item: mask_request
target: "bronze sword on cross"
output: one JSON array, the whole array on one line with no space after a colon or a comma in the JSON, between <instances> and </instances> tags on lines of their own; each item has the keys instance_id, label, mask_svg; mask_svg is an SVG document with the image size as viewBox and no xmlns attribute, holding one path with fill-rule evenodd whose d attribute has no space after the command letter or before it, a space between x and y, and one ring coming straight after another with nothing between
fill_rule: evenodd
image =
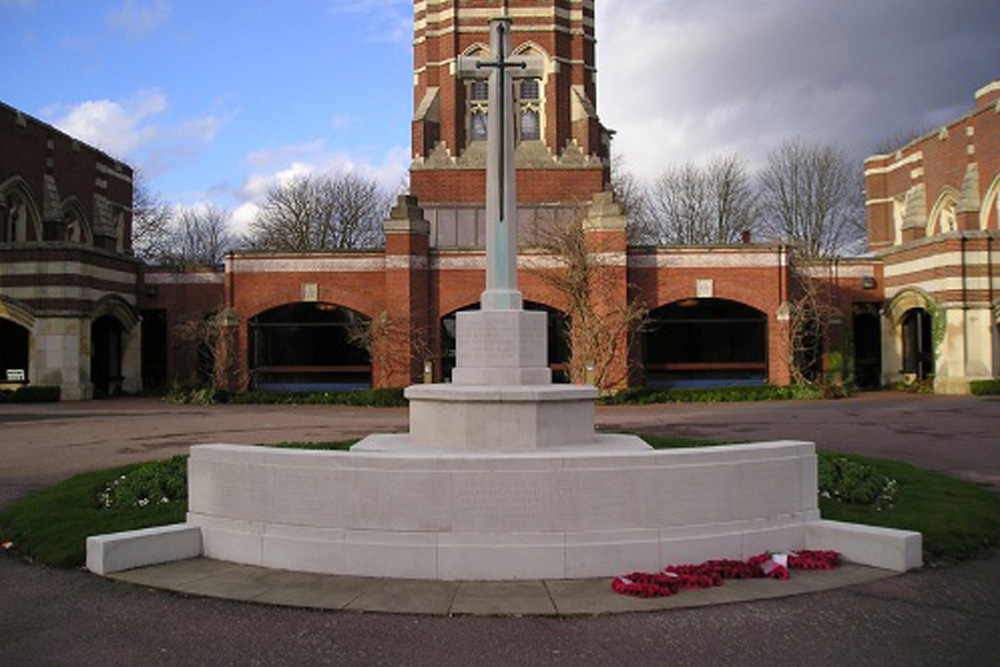
<instances>
[{"instance_id":1,"label":"bronze sword on cross","mask_svg":"<svg viewBox=\"0 0 1000 667\"><path fill-rule=\"evenodd\" d=\"M482 308L486 310L520 310L522 302L517 286L517 203L513 153L514 149L513 118L508 102L512 78L541 78L544 74L544 61L539 57L510 56L510 19L505 17L490 20L490 49L495 59L489 60L465 56L459 57L457 64L458 75L464 78L489 79L486 188L487 229L486 248L487 259L486 288L481 298Z\"/></svg>"}]
</instances>

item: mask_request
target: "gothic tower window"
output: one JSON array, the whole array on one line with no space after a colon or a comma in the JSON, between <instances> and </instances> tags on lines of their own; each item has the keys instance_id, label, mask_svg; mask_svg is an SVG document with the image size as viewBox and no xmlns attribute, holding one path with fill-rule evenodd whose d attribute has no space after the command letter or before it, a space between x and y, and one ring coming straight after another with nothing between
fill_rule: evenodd
<instances>
[{"instance_id":1,"label":"gothic tower window","mask_svg":"<svg viewBox=\"0 0 1000 667\"><path fill-rule=\"evenodd\" d=\"M8 242L24 242L26 239L28 218L27 217L27 207L25 203L17 194L8 196L8 203L6 220L4 222L4 240Z\"/></svg>"},{"instance_id":2,"label":"gothic tower window","mask_svg":"<svg viewBox=\"0 0 1000 667\"><path fill-rule=\"evenodd\" d=\"M520 82L518 98L518 123L519 137L521 141L537 141L541 139L541 104L540 83L539 79L526 79Z\"/></svg>"},{"instance_id":3,"label":"gothic tower window","mask_svg":"<svg viewBox=\"0 0 1000 667\"><path fill-rule=\"evenodd\" d=\"M487 79L474 79L469 84L468 99L469 131L470 141L483 141L487 140L488 124L488 95L489 89Z\"/></svg>"}]
</instances>

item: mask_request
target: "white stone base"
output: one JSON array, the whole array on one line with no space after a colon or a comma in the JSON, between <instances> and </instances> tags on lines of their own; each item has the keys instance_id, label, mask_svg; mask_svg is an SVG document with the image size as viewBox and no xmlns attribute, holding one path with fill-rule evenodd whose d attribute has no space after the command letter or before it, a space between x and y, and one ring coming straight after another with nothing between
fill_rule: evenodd
<instances>
[{"instance_id":1,"label":"white stone base","mask_svg":"<svg viewBox=\"0 0 1000 667\"><path fill-rule=\"evenodd\" d=\"M598 393L593 387L566 385L481 386L439 384L435 385L415 385L407 388L405 394L410 403L410 442L415 448L436 450L489 451L518 451L565 447L571 445L587 446L594 443L594 400ZM361 450L369 449L367 444L362 443Z\"/></svg>"},{"instance_id":2,"label":"white stone base","mask_svg":"<svg viewBox=\"0 0 1000 667\"><path fill-rule=\"evenodd\" d=\"M789 442L682 450L649 450L629 436L600 436L596 446L521 453L425 452L405 448L405 436L381 436L384 452L324 452L217 445L193 447L190 462L190 523L202 529L205 556L276 568L339 574L455 580L494 580L609 576L636 569L655 570L667 564L723 557L746 557L767 549L804 548L807 524L817 520L815 452L813 444Z\"/></svg>"},{"instance_id":3,"label":"white stone base","mask_svg":"<svg viewBox=\"0 0 1000 667\"><path fill-rule=\"evenodd\" d=\"M806 535L806 549L835 550L841 553L846 560L900 572L922 567L922 538L921 533L826 520L821 520L808 525Z\"/></svg>"},{"instance_id":4,"label":"white stone base","mask_svg":"<svg viewBox=\"0 0 1000 667\"><path fill-rule=\"evenodd\" d=\"M202 555L202 542L200 528L185 524L171 525L99 536L88 537L86 547L86 564L88 569L98 574L105 574L140 567L162 563L193 558Z\"/></svg>"},{"instance_id":5,"label":"white stone base","mask_svg":"<svg viewBox=\"0 0 1000 667\"><path fill-rule=\"evenodd\" d=\"M500 386L523 385L547 385L552 381L547 359L547 315L543 312L515 310L481 310L456 313L456 366L452 373L452 382L457 385L485 385Z\"/></svg>"},{"instance_id":6,"label":"white stone base","mask_svg":"<svg viewBox=\"0 0 1000 667\"><path fill-rule=\"evenodd\" d=\"M612 576L636 570L655 571L667 565L717 558L744 558L767 550L838 549L852 562L901 571L921 566L919 534L820 520L817 508L815 448L812 443L784 442L678 450L632 449L631 436L599 436L596 447L517 453L418 452L405 447L406 436L381 436L382 452L332 452L223 445L193 446L189 464L190 500L189 524L88 539L88 568L103 573L200 555L211 558L275 568L331 574L451 580L499 580Z\"/></svg>"}]
</instances>

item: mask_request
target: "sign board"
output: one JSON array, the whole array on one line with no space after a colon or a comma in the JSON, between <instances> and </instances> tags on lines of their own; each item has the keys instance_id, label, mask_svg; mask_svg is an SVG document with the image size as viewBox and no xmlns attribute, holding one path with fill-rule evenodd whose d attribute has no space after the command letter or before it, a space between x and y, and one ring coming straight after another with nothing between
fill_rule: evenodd
<instances>
[{"instance_id":1,"label":"sign board","mask_svg":"<svg viewBox=\"0 0 1000 667\"><path fill-rule=\"evenodd\" d=\"M7 369L6 374L6 380L9 382L22 382L26 381L26 373L24 369Z\"/></svg>"}]
</instances>

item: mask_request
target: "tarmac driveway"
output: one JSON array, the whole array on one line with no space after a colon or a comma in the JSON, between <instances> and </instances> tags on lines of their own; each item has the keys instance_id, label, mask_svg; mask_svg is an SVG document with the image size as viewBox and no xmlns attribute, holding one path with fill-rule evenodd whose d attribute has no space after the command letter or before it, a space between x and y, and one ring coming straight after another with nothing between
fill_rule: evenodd
<instances>
[{"instance_id":1,"label":"tarmac driveway","mask_svg":"<svg viewBox=\"0 0 1000 667\"><path fill-rule=\"evenodd\" d=\"M1000 650L1000 561L995 552L991 558L941 570L927 570L845 589L790 598L676 611L583 618L438 618L312 611L185 597L107 580L79 571L56 571L0 556L0 665L574 665L994 665ZM197 442L275 442L285 440L332 440L406 428L406 411L327 407L179 407L144 398L87 403L30 406L0 405L0 502L81 471L180 453ZM871 394L835 402L615 407L598 409L598 422L607 429L653 430L694 437L742 440L785 438L814 440L822 448L895 458L993 485L1000 483L1000 400Z\"/></svg>"}]
</instances>

